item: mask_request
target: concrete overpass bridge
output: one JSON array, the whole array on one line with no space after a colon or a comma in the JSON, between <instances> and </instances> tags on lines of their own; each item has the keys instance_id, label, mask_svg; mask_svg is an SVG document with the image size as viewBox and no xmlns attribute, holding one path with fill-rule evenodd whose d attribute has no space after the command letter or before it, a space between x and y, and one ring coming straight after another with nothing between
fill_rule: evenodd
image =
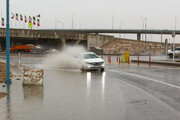
<instances>
[{"instance_id":1,"label":"concrete overpass bridge","mask_svg":"<svg viewBox=\"0 0 180 120\"><path fill-rule=\"evenodd\" d=\"M89 49L91 47L97 46L101 46L108 42L112 40L114 40L114 36L101 35L95 34L90 34L85 32L71 31L50 30L37 30L19 29L12 29L10 30L11 42L11 46L15 45L16 44L39 44L46 47L46 48L50 48L52 47L58 49L62 48L63 46L70 45L79 44L84 46ZM6 29L0 29L0 46L2 50L5 50L6 34Z\"/></svg>"},{"instance_id":2,"label":"concrete overpass bridge","mask_svg":"<svg viewBox=\"0 0 180 120\"><path fill-rule=\"evenodd\" d=\"M132 34L137 34L137 40L141 40L141 34L155 34L170 35L174 33L174 31L176 35L180 35L180 30L168 30L162 29L164 30L158 29L146 29L148 30L140 29L60 29L57 31L62 32L71 32L86 33L93 33L97 34L102 33L117 33ZM52 31L54 31L53 28Z\"/></svg>"},{"instance_id":3,"label":"concrete overpass bridge","mask_svg":"<svg viewBox=\"0 0 180 120\"><path fill-rule=\"evenodd\" d=\"M171 30L151 30L131 29L40 29L36 30L22 29L12 29L10 30L11 42L11 46L14 46L12 45L21 43L28 44L41 44L47 47L54 46L57 48L64 46L66 46L66 44L81 44L88 48L96 46L101 46L108 42L112 40L114 40L114 36L102 35L98 33L114 33L133 34L137 34L137 40L141 41L141 34L163 34L170 35L174 32L178 35L180 34L180 30L175 30L177 31ZM1 49L5 49L5 45L6 29L0 28L0 43ZM53 39L53 43L52 41Z\"/></svg>"}]
</instances>

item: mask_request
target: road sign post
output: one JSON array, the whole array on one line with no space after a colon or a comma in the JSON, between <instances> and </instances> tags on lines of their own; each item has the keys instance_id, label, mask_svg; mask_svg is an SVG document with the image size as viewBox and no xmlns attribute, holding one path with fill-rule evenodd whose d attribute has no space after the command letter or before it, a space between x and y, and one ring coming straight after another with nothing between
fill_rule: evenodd
<instances>
[{"instance_id":1,"label":"road sign post","mask_svg":"<svg viewBox=\"0 0 180 120\"><path fill-rule=\"evenodd\" d=\"M10 75L10 34L9 19L9 0L6 0L6 10L7 8L6 13L6 79L5 83L7 84L11 84Z\"/></svg>"}]
</instances>

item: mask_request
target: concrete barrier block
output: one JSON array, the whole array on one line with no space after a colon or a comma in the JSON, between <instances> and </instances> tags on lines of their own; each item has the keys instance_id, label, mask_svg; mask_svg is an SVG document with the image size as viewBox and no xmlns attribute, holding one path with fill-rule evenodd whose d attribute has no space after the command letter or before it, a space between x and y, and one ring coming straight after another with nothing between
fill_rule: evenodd
<instances>
[{"instance_id":1,"label":"concrete barrier block","mask_svg":"<svg viewBox=\"0 0 180 120\"><path fill-rule=\"evenodd\" d=\"M43 85L44 77L44 71L41 69L27 67L25 68L24 68L23 83L23 85Z\"/></svg>"}]
</instances>

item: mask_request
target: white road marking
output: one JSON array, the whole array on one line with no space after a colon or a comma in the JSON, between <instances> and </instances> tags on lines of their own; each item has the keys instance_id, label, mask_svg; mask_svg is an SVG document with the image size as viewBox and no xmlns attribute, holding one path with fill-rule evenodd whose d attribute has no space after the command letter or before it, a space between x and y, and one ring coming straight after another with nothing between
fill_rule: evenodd
<instances>
[{"instance_id":1,"label":"white road marking","mask_svg":"<svg viewBox=\"0 0 180 120\"><path fill-rule=\"evenodd\" d=\"M180 89L180 86L175 85L167 83L168 82L165 82L154 79L142 76L130 73L121 72L121 73L133 76L141 78L143 78L143 80L147 80L151 81L165 85L179 89ZM119 71L111 70L110 71L114 72L119 73Z\"/></svg>"}]
</instances>

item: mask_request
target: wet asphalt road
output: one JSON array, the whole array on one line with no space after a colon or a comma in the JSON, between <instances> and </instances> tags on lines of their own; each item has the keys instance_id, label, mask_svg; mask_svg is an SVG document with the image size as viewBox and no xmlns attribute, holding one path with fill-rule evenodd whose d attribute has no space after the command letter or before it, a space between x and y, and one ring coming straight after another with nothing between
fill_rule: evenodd
<instances>
[{"instance_id":1,"label":"wet asphalt road","mask_svg":"<svg viewBox=\"0 0 180 120\"><path fill-rule=\"evenodd\" d=\"M0 120L51 120L49 119L56 120L179 120L180 118L180 69L179 67L163 66L156 65L156 66L149 67L145 64L141 64L139 67L135 64L128 65L124 64L119 65L114 63L110 65L106 64L106 70L102 73L98 71L90 72L82 72L79 70L74 70L55 68L57 69L46 69L45 74L44 87L22 87L22 80L14 80L9 89L0 86L0 92L4 92L9 91L10 95L0 100ZM21 63L30 65L39 64L43 59L43 57L36 57L32 58L24 57ZM17 59L13 58L15 64L16 60Z\"/></svg>"}]
</instances>

